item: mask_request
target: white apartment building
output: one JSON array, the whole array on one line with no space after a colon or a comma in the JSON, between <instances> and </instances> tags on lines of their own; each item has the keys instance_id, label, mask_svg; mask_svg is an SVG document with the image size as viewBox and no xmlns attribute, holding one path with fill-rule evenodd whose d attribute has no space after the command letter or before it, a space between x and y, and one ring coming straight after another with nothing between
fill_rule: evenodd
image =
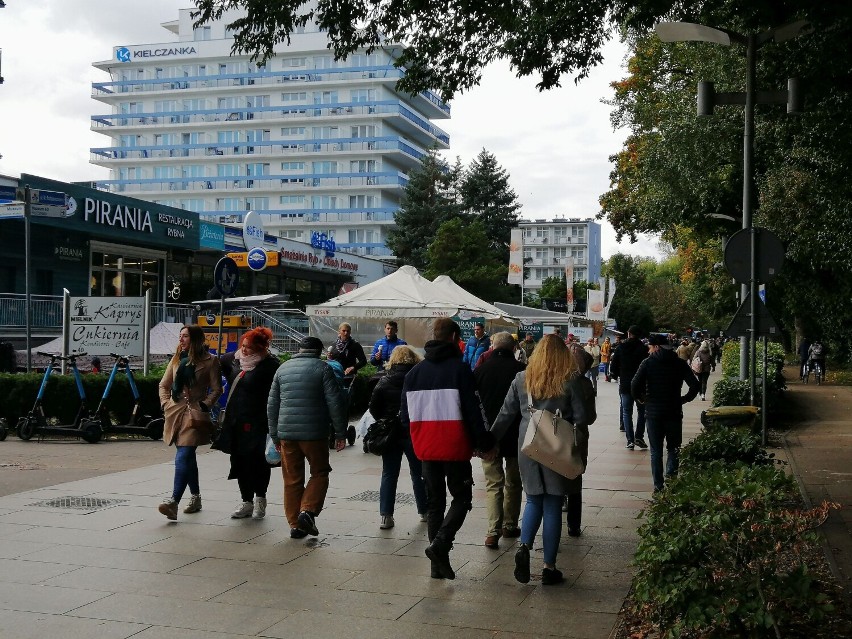
<instances>
[{"instance_id":1,"label":"white apartment building","mask_svg":"<svg viewBox=\"0 0 852 639\"><path fill-rule=\"evenodd\" d=\"M90 119L92 129L110 138L102 148L91 148L91 162L110 169L110 179L97 183L98 188L199 213L208 220L237 225L249 209L261 214L266 233L307 243L324 232L340 252L391 258L385 242L409 175L430 148L449 149L449 136L429 120L450 118L450 108L435 95L427 92L413 96L396 92L395 84L403 72L392 67L396 49L390 46L369 55L361 53L335 63L324 33L310 26L293 35L290 46L280 45L266 67L256 67L247 56L230 56L233 40L225 27L237 14L225 15L220 22L194 30L189 9L181 9L177 20L161 25L175 37L161 43L114 46L112 58L93 64L110 75L109 81L92 83L92 96L105 107Z\"/></svg>"},{"instance_id":2,"label":"white apartment building","mask_svg":"<svg viewBox=\"0 0 852 639\"><path fill-rule=\"evenodd\" d=\"M540 289L544 280L549 277L561 277L565 272L567 257L573 257L573 282L582 281L597 283L601 272L601 234L600 225L592 220L580 219L555 218L551 220L543 219L520 221L518 227L522 230L524 267L524 292L534 292Z\"/></svg>"}]
</instances>

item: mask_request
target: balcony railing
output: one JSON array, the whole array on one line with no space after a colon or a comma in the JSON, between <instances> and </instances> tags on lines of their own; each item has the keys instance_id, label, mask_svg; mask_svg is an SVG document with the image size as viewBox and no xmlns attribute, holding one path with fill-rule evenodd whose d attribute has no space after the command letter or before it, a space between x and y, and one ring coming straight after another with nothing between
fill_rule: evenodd
<instances>
[{"instance_id":1,"label":"balcony railing","mask_svg":"<svg viewBox=\"0 0 852 639\"><path fill-rule=\"evenodd\" d=\"M296 151L311 154L324 154L341 152L385 152L398 150L417 160L422 160L426 155L425 151L407 141L396 136L366 138L347 138L312 140L309 144L302 140L290 142L285 140L241 141L224 143L169 144L131 147L121 146L94 148L90 149L90 160L94 163L105 164L114 160L135 160L174 158L200 158L211 159L218 156L227 157L242 156L279 157L281 153L293 153L293 146L301 147Z\"/></svg>"},{"instance_id":2,"label":"balcony railing","mask_svg":"<svg viewBox=\"0 0 852 639\"><path fill-rule=\"evenodd\" d=\"M299 189L326 189L360 187L404 187L408 181L408 176L404 173L392 171L390 172L284 175L209 177L185 177L117 180L106 180L97 182L97 188L119 193L161 193L173 195L177 192L199 192L222 191L230 194L236 189L249 189L280 192L283 186L289 192Z\"/></svg>"},{"instance_id":3,"label":"balcony railing","mask_svg":"<svg viewBox=\"0 0 852 639\"><path fill-rule=\"evenodd\" d=\"M141 127L167 130L174 125L222 123L234 122L275 123L305 121L309 123L314 119L324 120L337 116L399 115L425 133L447 145L451 142L448 134L418 115L398 101L388 100L368 104L362 103L318 104L235 107L178 111L160 111L133 113L102 114L91 116L91 130L108 129L112 132Z\"/></svg>"}]
</instances>

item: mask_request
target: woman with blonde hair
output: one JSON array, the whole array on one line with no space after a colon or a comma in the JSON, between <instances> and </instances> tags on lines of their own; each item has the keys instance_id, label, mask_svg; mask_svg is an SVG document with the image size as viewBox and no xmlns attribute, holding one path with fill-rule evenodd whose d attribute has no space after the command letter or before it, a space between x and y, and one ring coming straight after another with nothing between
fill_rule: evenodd
<instances>
[{"instance_id":1,"label":"woman with blonde hair","mask_svg":"<svg viewBox=\"0 0 852 639\"><path fill-rule=\"evenodd\" d=\"M198 325L183 326L180 332L179 343L159 385L159 397L165 419L163 441L176 447L174 481L172 495L158 507L158 511L171 520L177 520L178 504L188 486L191 492L191 498L183 513L194 513L201 510L201 502L196 452L197 446L211 443L212 425L209 414L211 408L222 393L221 375L219 360L208 352L203 331Z\"/></svg>"},{"instance_id":2,"label":"woman with blonde hair","mask_svg":"<svg viewBox=\"0 0 852 639\"><path fill-rule=\"evenodd\" d=\"M578 364L571 352L557 335L545 335L536 346L525 370L517 374L508 391L502 409L490 429L499 439L520 415L518 462L524 490L527 499L522 518L520 544L515 557L515 578L522 583L530 582L530 550L539 528L542 524L544 567L542 574L542 585L552 585L562 582L564 578L555 565L558 545L561 537L563 496L575 491L582 477L570 480L545 467L526 456L520 449L530 423L530 408L561 412L562 417L579 428L584 447L583 456L585 463L588 452L588 425L595 421L596 415L593 390L590 381L580 374Z\"/></svg>"},{"instance_id":3,"label":"woman with blonde hair","mask_svg":"<svg viewBox=\"0 0 852 639\"><path fill-rule=\"evenodd\" d=\"M417 510L421 522L426 520L427 500L425 485L422 476L422 464L414 453L409 431L400 424L399 415L403 383L406 375L422 358L408 346L401 345L395 347L388 361L386 373L379 381L372 393L369 405L369 411L376 420L384 419L393 421L396 427L395 434L382 456L382 473L380 487L380 529L391 529L395 524L393 517L396 493L403 453L407 457Z\"/></svg>"}]
</instances>

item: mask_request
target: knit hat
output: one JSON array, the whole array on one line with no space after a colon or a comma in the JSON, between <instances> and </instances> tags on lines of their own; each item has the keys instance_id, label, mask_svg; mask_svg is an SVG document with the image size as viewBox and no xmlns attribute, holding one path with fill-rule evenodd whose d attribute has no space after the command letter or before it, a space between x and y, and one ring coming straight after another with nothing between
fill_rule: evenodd
<instances>
[{"instance_id":1,"label":"knit hat","mask_svg":"<svg viewBox=\"0 0 852 639\"><path fill-rule=\"evenodd\" d=\"M300 352L312 352L319 354L323 349L323 344L321 340L315 337L306 337L300 342L299 347Z\"/></svg>"}]
</instances>

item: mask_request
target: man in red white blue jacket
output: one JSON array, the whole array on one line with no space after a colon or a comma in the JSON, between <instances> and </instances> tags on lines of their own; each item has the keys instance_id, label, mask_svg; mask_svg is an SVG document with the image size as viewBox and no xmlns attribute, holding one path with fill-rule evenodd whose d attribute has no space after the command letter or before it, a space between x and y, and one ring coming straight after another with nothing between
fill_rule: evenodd
<instances>
[{"instance_id":1,"label":"man in red white blue jacket","mask_svg":"<svg viewBox=\"0 0 852 639\"><path fill-rule=\"evenodd\" d=\"M460 332L458 324L448 318L439 318L433 325L434 339L425 343L425 359L406 374L401 397L400 418L403 426L409 427L415 455L422 461L422 471L428 498L427 518L429 545L425 552L432 562L431 577L453 579L455 574L449 562L449 552L455 537L472 505L472 472L471 459L475 454L490 461L497 454L493 436L488 432L474 377L469 365L463 362L457 345ZM452 498L451 506L446 510L446 493L448 489Z\"/></svg>"}]
</instances>

